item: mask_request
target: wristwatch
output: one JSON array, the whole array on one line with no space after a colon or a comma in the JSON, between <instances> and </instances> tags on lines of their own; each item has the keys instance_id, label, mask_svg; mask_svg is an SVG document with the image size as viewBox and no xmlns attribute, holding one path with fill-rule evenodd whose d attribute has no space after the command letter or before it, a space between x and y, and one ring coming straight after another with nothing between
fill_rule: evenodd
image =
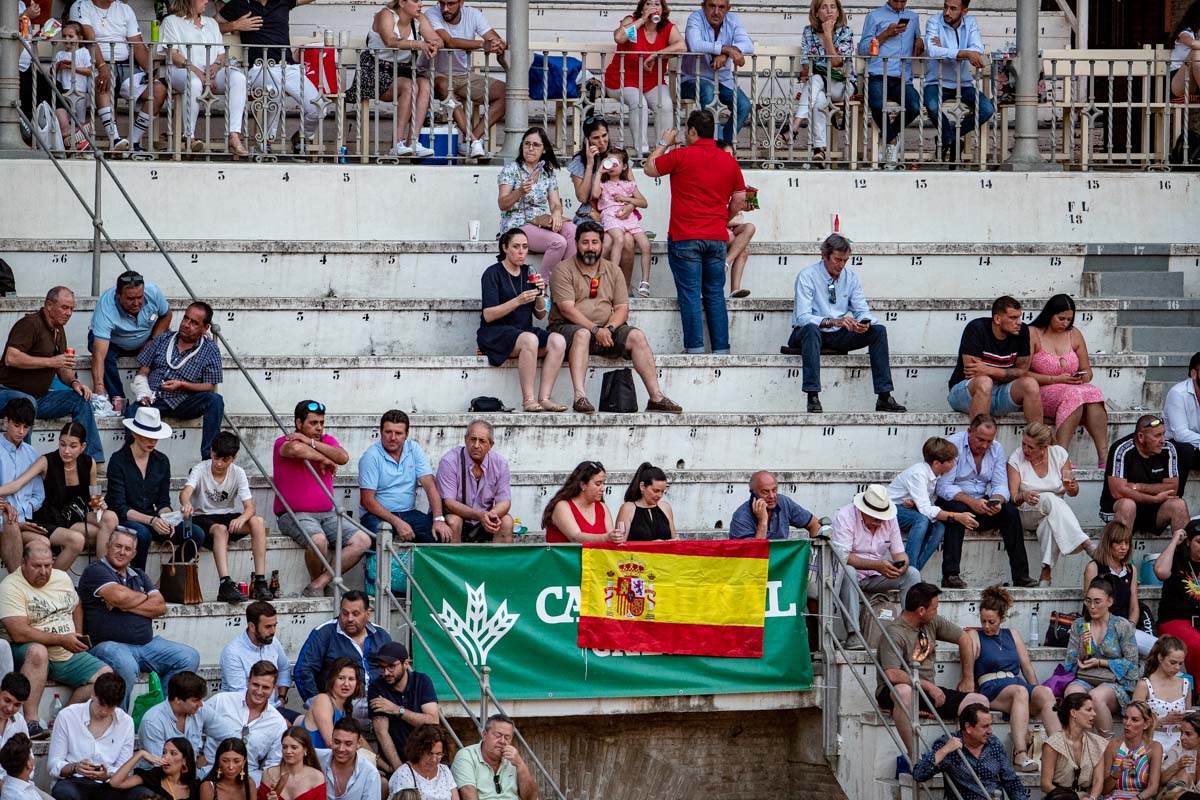
<instances>
[{"instance_id":1,"label":"wristwatch","mask_svg":"<svg viewBox=\"0 0 1200 800\"><path fill-rule=\"evenodd\" d=\"M660 137L657 143L659 147L660 146L664 147L668 147L670 146L664 139Z\"/></svg>"},{"instance_id":2,"label":"wristwatch","mask_svg":"<svg viewBox=\"0 0 1200 800\"><path fill-rule=\"evenodd\" d=\"M440 515L435 517L434 516L434 521L439 522L445 522L445 516Z\"/></svg>"},{"instance_id":3,"label":"wristwatch","mask_svg":"<svg viewBox=\"0 0 1200 800\"><path fill-rule=\"evenodd\" d=\"M590 332L594 337L596 335L599 329L599 325L593 325Z\"/></svg>"}]
</instances>

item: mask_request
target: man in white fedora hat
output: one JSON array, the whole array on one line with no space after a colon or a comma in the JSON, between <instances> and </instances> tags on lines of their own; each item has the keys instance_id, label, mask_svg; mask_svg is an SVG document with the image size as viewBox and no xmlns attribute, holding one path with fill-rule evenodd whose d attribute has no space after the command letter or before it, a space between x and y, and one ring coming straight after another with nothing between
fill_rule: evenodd
<instances>
[{"instance_id":1,"label":"man in white fedora hat","mask_svg":"<svg viewBox=\"0 0 1200 800\"><path fill-rule=\"evenodd\" d=\"M844 553L847 564L839 585L839 595L850 617L847 621L847 631L858 631L860 600L852 582L856 582L863 592L869 594L898 589L902 606L908 589L920 581L920 572L910 565L897 520L897 508L883 485L873 484L854 496L853 502L841 508L833 519L833 543Z\"/></svg>"}]
</instances>

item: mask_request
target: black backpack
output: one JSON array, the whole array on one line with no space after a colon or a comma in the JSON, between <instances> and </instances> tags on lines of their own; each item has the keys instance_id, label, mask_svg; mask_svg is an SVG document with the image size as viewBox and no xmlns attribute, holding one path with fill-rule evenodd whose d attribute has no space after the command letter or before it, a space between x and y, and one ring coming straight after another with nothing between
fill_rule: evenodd
<instances>
[{"instance_id":1,"label":"black backpack","mask_svg":"<svg viewBox=\"0 0 1200 800\"><path fill-rule=\"evenodd\" d=\"M14 274L10 266L2 259L0 259L0 295L16 295L15 279Z\"/></svg>"},{"instance_id":2,"label":"black backpack","mask_svg":"<svg viewBox=\"0 0 1200 800\"><path fill-rule=\"evenodd\" d=\"M1169 160L1172 165L1183 166L1186 162L1186 167L1193 169L1200 168L1200 132L1192 130L1184 130L1176 140L1170 152Z\"/></svg>"}]
</instances>

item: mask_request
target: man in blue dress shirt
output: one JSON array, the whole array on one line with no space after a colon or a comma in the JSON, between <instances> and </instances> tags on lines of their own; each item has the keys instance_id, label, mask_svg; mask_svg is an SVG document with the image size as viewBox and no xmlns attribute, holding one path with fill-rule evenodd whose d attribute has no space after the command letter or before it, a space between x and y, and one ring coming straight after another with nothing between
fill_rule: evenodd
<instances>
[{"instance_id":1,"label":"man in blue dress shirt","mask_svg":"<svg viewBox=\"0 0 1200 800\"><path fill-rule=\"evenodd\" d=\"M897 412L907 411L890 395L893 390L886 327L875 322L871 314L859 279L854 271L846 267L851 251L850 241L834 232L821 245L821 261L801 271L796 278L792 324L793 328L787 348L800 350L802 358L802 388L808 395L808 413L821 413L823 409L819 399L820 384L820 358L822 350L844 353L868 347L874 391L877 395L876 411Z\"/></svg>"},{"instance_id":2,"label":"man in blue dress shirt","mask_svg":"<svg viewBox=\"0 0 1200 800\"><path fill-rule=\"evenodd\" d=\"M707 57L695 55L685 56L681 65L682 79L680 90L682 98L697 99L702 106L712 109L715 116L714 95L718 96L722 105L731 110L733 116L721 129L721 138L736 143L736 137L750 115L751 103L747 95L738 88L734 70L745 65L745 55L753 54L754 46L736 14L729 13L730 0L704 0L701 7L690 14L686 24L685 37L688 53L707 53Z\"/></svg>"},{"instance_id":3,"label":"man in blue dress shirt","mask_svg":"<svg viewBox=\"0 0 1200 800\"><path fill-rule=\"evenodd\" d=\"M924 79L924 103L931 117L939 123L942 161L953 164L958 161L961 150L961 139L991 118L995 108L988 98L975 88L973 70L984 68L984 52L982 39L976 19L968 14L969 0L945 0L943 14L929 19L925 32L925 48L931 58L939 60L929 62ZM966 109L959 120L948 114L940 116L941 105L948 101L957 101Z\"/></svg>"},{"instance_id":4,"label":"man in blue dress shirt","mask_svg":"<svg viewBox=\"0 0 1200 800\"><path fill-rule=\"evenodd\" d=\"M881 128L885 144L885 168L894 169L900 158L897 136L903 128L917 121L921 112L921 98L912 84L912 57L923 55L925 50L918 16L906 8L908 0L887 0L884 5L868 14L865 20L858 46L859 56L869 56L872 39L878 42L878 55L871 58L868 67L867 102L875 124ZM899 116L883 113L885 102L901 103L904 111Z\"/></svg>"}]
</instances>

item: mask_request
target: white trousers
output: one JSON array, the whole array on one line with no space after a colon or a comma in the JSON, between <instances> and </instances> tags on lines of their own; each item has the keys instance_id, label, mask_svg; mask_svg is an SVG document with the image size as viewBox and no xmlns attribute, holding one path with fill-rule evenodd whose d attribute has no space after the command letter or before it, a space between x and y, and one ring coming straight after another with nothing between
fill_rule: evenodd
<instances>
[{"instance_id":1,"label":"white trousers","mask_svg":"<svg viewBox=\"0 0 1200 800\"><path fill-rule=\"evenodd\" d=\"M629 110L630 125L635 147L639 153L646 152L650 149L648 135L648 117L647 110L652 110L654 114L656 132L660 137L664 131L670 128L673 114L673 106L668 86L660 85L644 93L636 88L606 89L606 94L613 99L619 99Z\"/></svg>"},{"instance_id":2,"label":"white trousers","mask_svg":"<svg viewBox=\"0 0 1200 800\"><path fill-rule=\"evenodd\" d=\"M241 133L247 94L247 78L241 70L226 67L217 72L211 87L212 95L221 94L226 96L226 130L230 133ZM194 135L199 113L200 100L204 92L204 86L201 78L186 68L171 66L169 70L169 82L172 90L183 94L184 110L184 134L190 138Z\"/></svg>"},{"instance_id":3,"label":"white trousers","mask_svg":"<svg viewBox=\"0 0 1200 800\"><path fill-rule=\"evenodd\" d=\"M303 65L291 64L285 65L273 64L268 67L257 62L250 70L248 83L253 87L260 88L267 93L269 106L266 113L267 139L273 140L277 132L283 109L279 94L284 93L300 106L303 120L303 130L306 136L311 138L319 121L324 117L326 109L318 104L319 91L306 76Z\"/></svg>"},{"instance_id":4,"label":"white trousers","mask_svg":"<svg viewBox=\"0 0 1200 800\"><path fill-rule=\"evenodd\" d=\"M1088 540L1088 536L1082 529L1075 515L1063 498L1048 492L1041 492L1037 506L1023 505L1019 508L1024 530L1036 530L1041 552L1041 564L1052 567L1063 553L1072 553Z\"/></svg>"},{"instance_id":5,"label":"white trousers","mask_svg":"<svg viewBox=\"0 0 1200 800\"><path fill-rule=\"evenodd\" d=\"M849 86L847 82L833 82L827 91L825 78L821 75L814 74L807 80L807 90L803 95L796 114L797 117L809 117L812 135L812 147L817 148L825 148L828 144L828 132L830 115L836 104L844 102Z\"/></svg>"}]
</instances>

